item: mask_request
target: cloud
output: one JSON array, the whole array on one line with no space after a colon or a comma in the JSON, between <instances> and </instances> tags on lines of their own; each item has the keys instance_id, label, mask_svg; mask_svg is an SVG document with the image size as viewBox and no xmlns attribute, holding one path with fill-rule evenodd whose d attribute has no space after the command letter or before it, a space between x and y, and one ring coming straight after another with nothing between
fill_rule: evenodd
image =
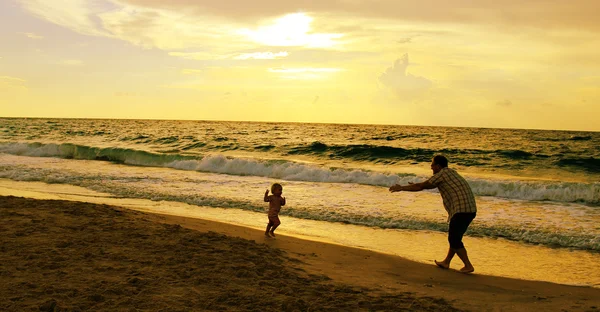
<instances>
[{"instance_id":1,"label":"cloud","mask_svg":"<svg viewBox=\"0 0 600 312\"><path fill-rule=\"evenodd\" d=\"M366 44L376 42L383 34L398 33L397 25L409 25L431 29L442 27L447 30L449 25L475 24L511 30L515 27L526 26L544 29L570 29L595 33L600 29L596 14L600 9L600 1L583 0L561 1L547 1L535 0L524 2L520 0L491 1L457 0L453 1L429 0L414 2L391 0L363 1L345 0L328 0L303 2L274 0L241 1L237 0L77 0L63 1L57 6L55 0L17 0L26 11L40 18L82 34L120 39L147 48L157 48L165 50L205 49L210 59L237 51L259 48L263 46L282 46L327 49L359 40ZM399 43L408 43L408 39L400 37ZM359 25L369 25L361 33ZM335 28L349 30L340 34Z\"/></svg>"},{"instance_id":2,"label":"cloud","mask_svg":"<svg viewBox=\"0 0 600 312\"><path fill-rule=\"evenodd\" d=\"M279 52L275 53L271 52L254 52L252 53L244 53L237 56L234 58L237 59L243 60L250 59L273 59L285 57L289 56L288 52Z\"/></svg>"},{"instance_id":3,"label":"cloud","mask_svg":"<svg viewBox=\"0 0 600 312\"><path fill-rule=\"evenodd\" d=\"M590 4L580 0L573 0L577 5L563 5L553 2L534 0L525 3L515 0L496 1L482 0L474 4L469 0L444 1L440 0L426 0L415 3L393 0L362 1L348 0L328 0L303 2L272 0L241 1L237 0L86 0L63 1L59 7L54 0L17 0L26 11L40 18L82 34L118 39L146 48L156 48L171 52L173 56L194 60L269 59L272 55L262 54L250 55L248 51L272 51L273 47L285 47L286 51L295 57L301 57L300 50L319 50L330 58L338 52L361 52L384 53L392 49L388 43L413 44L415 35L438 36L439 41L423 40L419 44L437 42L441 45L454 44L458 39L454 37L422 33L429 32L449 31L466 42L479 39L463 37L473 33L479 35L481 30L471 27L466 34L460 25L475 24L487 26L500 24L508 26L493 28L511 32L513 27L538 23L540 28L548 27L562 29L558 26L563 24L579 31L600 25L591 13L600 10L600 4ZM274 50L274 59L279 58ZM556 24L551 23L553 19L558 20ZM471 45L460 45L467 48Z\"/></svg>"},{"instance_id":4,"label":"cloud","mask_svg":"<svg viewBox=\"0 0 600 312\"><path fill-rule=\"evenodd\" d=\"M202 3L197 3L157 5L156 3L130 2L119 0L72 0L61 6L55 5L55 0L19 0L24 8L35 16L85 35L101 36L123 40L147 48L157 48L165 50L205 49L211 57L202 59L211 59L216 55L228 54L232 51L246 50L264 46L297 46L317 48L325 48L332 47L341 34L320 33L310 27L314 18L303 13L281 14L242 22L233 19L229 16L214 15L202 10Z\"/></svg>"},{"instance_id":5,"label":"cloud","mask_svg":"<svg viewBox=\"0 0 600 312\"><path fill-rule=\"evenodd\" d=\"M276 68L269 68L267 72L275 73L279 74L279 77L285 79L299 79L303 80L312 79L320 79L328 77L332 74L342 71L342 69L338 68L314 68L310 67L302 68L289 68L280 67Z\"/></svg>"},{"instance_id":6,"label":"cloud","mask_svg":"<svg viewBox=\"0 0 600 312\"><path fill-rule=\"evenodd\" d=\"M581 77L582 80L587 81L600 81L600 75L595 75L597 76L587 76Z\"/></svg>"},{"instance_id":7,"label":"cloud","mask_svg":"<svg viewBox=\"0 0 600 312\"><path fill-rule=\"evenodd\" d=\"M137 96L137 94L133 92L119 91L118 91L114 93L115 98L116 97L133 97Z\"/></svg>"},{"instance_id":8,"label":"cloud","mask_svg":"<svg viewBox=\"0 0 600 312\"><path fill-rule=\"evenodd\" d=\"M234 41L233 46L246 49L256 47L248 42L244 43L243 36L234 34L241 27L212 16L205 16L191 15L185 10L179 10L171 8L160 9L141 5L134 5L118 0L77 0L63 1L59 7L54 0L18 0L24 8L32 14L40 18L69 29L81 34L119 39L147 48L157 48L165 50L170 50L205 47L213 42L218 38L226 37Z\"/></svg>"},{"instance_id":9,"label":"cloud","mask_svg":"<svg viewBox=\"0 0 600 312\"><path fill-rule=\"evenodd\" d=\"M407 69L410 64L409 61L408 54L404 54L403 56L395 61L392 67L387 68L385 72L379 76L378 81L394 92L399 97L405 99L412 99L417 96L422 94L431 88L433 82L423 77L417 76L407 73Z\"/></svg>"},{"instance_id":10,"label":"cloud","mask_svg":"<svg viewBox=\"0 0 600 312\"><path fill-rule=\"evenodd\" d=\"M201 49L208 52L212 55L219 55L227 53L233 49L248 49L256 46L235 31L242 27L213 16L194 16L185 11L161 10L151 8L123 6L115 10L98 14L104 29L114 37L147 48L157 48L165 50Z\"/></svg>"},{"instance_id":11,"label":"cloud","mask_svg":"<svg viewBox=\"0 0 600 312\"><path fill-rule=\"evenodd\" d=\"M268 72L287 73L321 73L328 72L328 73L341 71L343 69L337 68L289 68L279 67L277 68L269 68Z\"/></svg>"},{"instance_id":12,"label":"cloud","mask_svg":"<svg viewBox=\"0 0 600 312\"><path fill-rule=\"evenodd\" d=\"M346 0L298 1L266 0L242 1L236 0L169 0L120 0L124 3L137 6L169 10L185 11L192 15L201 16L205 15L216 16L239 21L248 21L283 15L292 12L310 12L317 15L344 16L351 18L360 17L380 20L385 19L393 21L423 22L433 24L483 24L487 25L528 26L544 29L565 27L573 29L599 29L600 25L597 21L597 13L600 9L600 1L588 0L555 1L533 0L525 2L521 0L505 0L501 1L487 0L478 1L466 0L424 0L416 2L391 0L364 1Z\"/></svg>"},{"instance_id":13,"label":"cloud","mask_svg":"<svg viewBox=\"0 0 600 312\"><path fill-rule=\"evenodd\" d=\"M206 89L205 82L203 81L188 81L190 82L180 83L176 83L160 85L160 87L164 88L173 89L184 89L201 90Z\"/></svg>"},{"instance_id":14,"label":"cloud","mask_svg":"<svg viewBox=\"0 0 600 312\"><path fill-rule=\"evenodd\" d=\"M21 34L31 39L43 39L44 37L40 35L34 34L36 33L26 32L22 32L19 34Z\"/></svg>"},{"instance_id":15,"label":"cloud","mask_svg":"<svg viewBox=\"0 0 600 312\"><path fill-rule=\"evenodd\" d=\"M94 0L93 1L79 0L62 1L58 6L55 0L19 0L23 7L34 15L53 23L67 28L82 34L98 36L109 36L110 34L100 27L95 19L96 15L102 10L102 5L106 6L111 4L110 2Z\"/></svg>"},{"instance_id":16,"label":"cloud","mask_svg":"<svg viewBox=\"0 0 600 312\"><path fill-rule=\"evenodd\" d=\"M505 99L505 100L500 101L496 103L499 106L507 107L512 106L513 103L509 100Z\"/></svg>"},{"instance_id":17,"label":"cloud","mask_svg":"<svg viewBox=\"0 0 600 312\"><path fill-rule=\"evenodd\" d=\"M186 75L195 75L204 73L204 70L196 69L182 69L180 73Z\"/></svg>"},{"instance_id":18,"label":"cloud","mask_svg":"<svg viewBox=\"0 0 600 312\"><path fill-rule=\"evenodd\" d=\"M68 60L63 60L60 62L62 65L73 66L80 66L84 64L85 63L81 60L75 59L66 59Z\"/></svg>"},{"instance_id":19,"label":"cloud","mask_svg":"<svg viewBox=\"0 0 600 312\"><path fill-rule=\"evenodd\" d=\"M242 60L254 59L257 60L276 59L286 57L290 54L287 52L261 52L241 53L225 52L225 51L221 54L217 54L209 52L169 52L168 55L182 58L192 60L225 60L229 59Z\"/></svg>"},{"instance_id":20,"label":"cloud","mask_svg":"<svg viewBox=\"0 0 600 312\"><path fill-rule=\"evenodd\" d=\"M400 44L411 43L413 38L414 37L404 37L406 38L402 38L396 41L396 42Z\"/></svg>"},{"instance_id":21,"label":"cloud","mask_svg":"<svg viewBox=\"0 0 600 312\"><path fill-rule=\"evenodd\" d=\"M180 57L185 59L196 60L205 60L213 58L214 56L209 53L205 52L169 52L168 55L173 56Z\"/></svg>"},{"instance_id":22,"label":"cloud","mask_svg":"<svg viewBox=\"0 0 600 312\"><path fill-rule=\"evenodd\" d=\"M27 91L27 87L25 86L26 80L19 78L7 76L0 76L0 90L4 90L8 91L10 90Z\"/></svg>"}]
</instances>

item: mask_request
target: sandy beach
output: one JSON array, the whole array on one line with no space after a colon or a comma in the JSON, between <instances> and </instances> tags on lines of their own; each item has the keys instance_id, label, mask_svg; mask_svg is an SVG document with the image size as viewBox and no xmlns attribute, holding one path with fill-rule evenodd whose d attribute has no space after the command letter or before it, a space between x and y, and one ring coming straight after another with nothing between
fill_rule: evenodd
<instances>
[{"instance_id":1,"label":"sandy beach","mask_svg":"<svg viewBox=\"0 0 600 312\"><path fill-rule=\"evenodd\" d=\"M119 207L71 201L30 199L9 196L0 198L0 285L1 309L7 311L192 311L215 310L250 311L352 311L356 310L405 311L526 311L536 309L551 311L600 311L600 289L477 275L466 275L380 253L279 235L276 239L265 238L261 231L207 220L145 213Z\"/></svg>"}]
</instances>

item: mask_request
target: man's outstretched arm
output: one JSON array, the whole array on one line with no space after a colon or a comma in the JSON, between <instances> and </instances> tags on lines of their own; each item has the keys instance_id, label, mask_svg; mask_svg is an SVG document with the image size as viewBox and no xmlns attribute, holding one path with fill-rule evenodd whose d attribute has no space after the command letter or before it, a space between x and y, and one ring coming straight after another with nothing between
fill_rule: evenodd
<instances>
[{"instance_id":1,"label":"man's outstretched arm","mask_svg":"<svg viewBox=\"0 0 600 312\"><path fill-rule=\"evenodd\" d=\"M393 192L405 191L414 192L421 191L425 189L432 189L437 187L428 181L423 181L425 182L417 183L413 184L411 183L407 185L399 185L397 184L390 187L388 191Z\"/></svg>"}]
</instances>

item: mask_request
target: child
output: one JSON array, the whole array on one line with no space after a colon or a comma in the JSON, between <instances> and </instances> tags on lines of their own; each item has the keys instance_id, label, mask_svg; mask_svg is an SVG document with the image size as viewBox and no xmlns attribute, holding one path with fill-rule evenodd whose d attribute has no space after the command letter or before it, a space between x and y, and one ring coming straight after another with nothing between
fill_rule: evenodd
<instances>
[{"instance_id":1,"label":"child","mask_svg":"<svg viewBox=\"0 0 600 312\"><path fill-rule=\"evenodd\" d=\"M264 201L269 203L268 219L269 221L265 232L265 236L270 237L275 237L274 231L281 223L279 219L278 215L282 206L284 206L286 202L285 197L282 197L282 186L278 183L274 183L271 188L272 195L269 195L269 190L267 189L264 196Z\"/></svg>"}]
</instances>

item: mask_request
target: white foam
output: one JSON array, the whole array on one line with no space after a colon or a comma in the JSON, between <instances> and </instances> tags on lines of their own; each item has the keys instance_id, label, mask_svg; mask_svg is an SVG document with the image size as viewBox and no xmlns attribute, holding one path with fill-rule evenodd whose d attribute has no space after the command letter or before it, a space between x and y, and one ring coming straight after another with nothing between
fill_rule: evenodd
<instances>
[{"instance_id":1,"label":"white foam","mask_svg":"<svg viewBox=\"0 0 600 312\"><path fill-rule=\"evenodd\" d=\"M328 182L333 183L353 183L373 185L386 186L401 182L401 177L395 174L389 174L356 170L333 169L325 168L309 165L291 162L275 163L270 163L265 161L237 158L229 158L222 155L206 156L200 160L179 160L168 163L165 167L185 170L189 170L247 176L246 175L267 177L281 179L296 181Z\"/></svg>"},{"instance_id":2,"label":"white foam","mask_svg":"<svg viewBox=\"0 0 600 312\"><path fill-rule=\"evenodd\" d=\"M111 159L126 164L142 166L163 167L186 170L245 176L255 176L297 181L336 183L353 183L388 187L394 184L403 184L422 181L428 177L409 174L388 173L353 169L336 169L288 161L270 161L247 158L234 158L221 155L210 155L194 158L189 156L157 154L139 150L112 148L99 148L66 144L37 144L15 143L0 143L0 152L9 154L39 157L53 157L95 160L99 157ZM468 181L477 196L490 196L513 199L542 201L575 202L596 205L600 204L600 182L591 183L504 180L469 179Z\"/></svg>"}]
</instances>

